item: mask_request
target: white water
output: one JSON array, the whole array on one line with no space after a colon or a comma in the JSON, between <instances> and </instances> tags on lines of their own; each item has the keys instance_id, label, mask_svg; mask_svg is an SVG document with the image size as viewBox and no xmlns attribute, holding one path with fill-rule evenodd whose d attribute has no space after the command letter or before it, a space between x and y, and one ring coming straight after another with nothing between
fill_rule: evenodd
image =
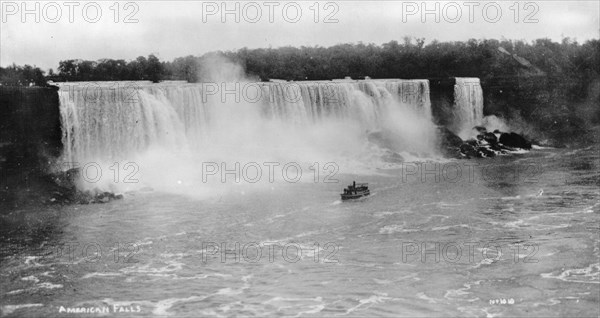
<instances>
[{"instance_id":1,"label":"white water","mask_svg":"<svg viewBox=\"0 0 600 318\"><path fill-rule=\"evenodd\" d=\"M345 172L357 172L376 165L386 147L395 152L404 152L423 157L434 156L434 127L432 123L428 80L382 80L323 82L254 82L229 76L223 78L227 81L192 84L177 82L154 84L143 82L73 83L62 85L59 94L63 129L64 161L77 162L81 166L92 161L102 167L102 181L93 184L94 187L108 187L115 191L126 191L133 185L116 183L115 171L122 169L127 162L135 162L139 167L140 184L156 187L198 184L201 162L226 162L228 168L236 162L277 162L283 165L289 161L304 164L335 162ZM375 145L367 140L368 133L377 132L386 142Z\"/></svg>"},{"instance_id":2,"label":"white water","mask_svg":"<svg viewBox=\"0 0 600 318\"><path fill-rule=\"evenodd\" d=\"M454 89L454 94L453 123L450 129L464 140L468 139L475 136L476 132L473 131L473 127L477 126L482 124L483 116L483 92L481 87L479 78L456 78L456 83Z\"/></svg>"},{"instance_id":3,"label":"white water","mask_svg":"<svg viewBox=\"0 0 600 318\"><path fill-rule=\"evenodd\" d=\"M353 181L354 176L339 174L340 183L274 185L277 189L244 195L230 192L221 198L203 200L155 191L140 191L120 200L103 204L49 206L20 211L4 218L0 271L7 275L0 275L0 312L11 317L44 317L62 315L59 308L109 309L108 316L227 317L231 316L340 317L454 316L459 317L598 317L600 298L600 243L598 235L600 220L598 184L599 145L575 149L537 149L524 156L501 156L481 161L476 159L460 161L463 172L459 179L407 176L400 170L387 170L378 175L360 176L372 189L372 196L355 202L339 202L340 187ZM114 307L139 308L139 312L117 313ZM419 245L415 253L407 253L406 243ZM100 315L79 313L87 318ZM537 172L525 171L535 165Z\"/></svg>"}]
</instances>

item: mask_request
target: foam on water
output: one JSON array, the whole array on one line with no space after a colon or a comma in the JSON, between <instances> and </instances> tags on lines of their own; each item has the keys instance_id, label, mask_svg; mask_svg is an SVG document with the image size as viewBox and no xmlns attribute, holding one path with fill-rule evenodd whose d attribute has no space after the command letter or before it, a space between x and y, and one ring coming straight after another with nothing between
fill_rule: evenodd
<instances>
[{"instance_id":1,"label":"foam on water","mask_svg":"<svg viewBox=\"0 0 600 318\"><path fill-rule=\"evenodd\" d=\"M305 314L317 314L321 312L325 307L324 301L322 297L306 298L300 298L286 297L276 296L264 302L265 305L270 306L274 306L277 312L297 313L292 317L299 317Z\"/></svg>"},{"instance_id":2,"label":"foam on water","mask_svg":"<svg viewBox=\"0 0 600 318\"><path fill-rule=\"evenodd\" d=\"M450 289L445 292L444 298L451 300L457 299L462 301L473 302L479 300L479 297L469 297L473 293L471 290L472 286L476 285L480 285L482 281L474 281L476 282L467 283L463 284L463 287L456 289Z\"/></svg>"},{"instance_id":3,"label":"foam on water","mask_svg":"<svg viewBox=\"0 0 600 318\"><path fill-rule=\"evenodd\" d=\"M40 303L30 303L28 304L6 305L0 306L1 310L2 308L1 312L6 315L7 315L11 314L20 309L33 308L37 307L41 307L44 305Z\"/></svg>"},{"instance_id":4,"label":"foam on water","mask_svg":"<svg viewBox=\"0 0 600 318\"><path fill-rule=\"evenodd\" d=\"M549 278L558 279L567 282L581 283L600 284L600 263L594 263L584 268L562 269L559 274L554 274L554 272L548 273L543 273L540 275L544 278Z\"/></svg>"},{"instance_id":5,"label":"foam on water","mask_svg":"<svg viewBox=\"0 0 600 318\"><path fill-rule=\"evenodd\" d=\"M429 303L434 304L438 302L435 298L428 297L425 293L421 292L416 295L417 297L418 298L427 301Z\"/></svg>"},{"instance_id":6,"label":"foam on water","mask_svg":"<svg viewBox=\"0 0 600 318\"><path fill-rule=\"evenodd\" d=\"M395 298L390 297L389 298L387 293L375 292L375 293L367 298L361 299L360 298L359 302L360 303L355 306L350 308L343 314L341 315L347 315L355 311L362 310L366 309L376 304L384 303L384 302L392 300L395 300Z\"/></svg>"},{"instance_id":7,"label":"foam on water","mask_svg":"<svg viewBox=\"0 0 600 318\"><path fill-rule=\"evenodd\" d=\"M397 224L387 225L381 228L379 231L380 234L384 234L403 233L408 233L422 231L418 229L404 228L406 227L406 223L405 221L402 225Z\"/></svg>"},{"instance_id":8,"label":"foam on water","mask_svg":"<svg viewBox=\"0 0 600 318\"><path fill-rule=\"evenodd\" d=\"M600 244L598 240L598 194L594 184L571 185L564 182L565 174L574 179L586 177L587 172L550 160L544 175L535 184L521 183L506 184L484 179L465 184L402 182L400 172L391 170L367 180L378 194L375 200L331 203L339 199L340 184L328 185L300 184L288 191L278 186L275 192L238 196L224 196L222 200L201 200L156 192L133 195L127 200L107 204L59 207L65 211L77 211L60 217L61 232L54 234L42 248L31 250L27 244L20 247L24 250L2 261L2 273L0 281L5 288L3 305L23 306L12 314L22 316L53 316L59 306L69 307L113 304L142 306L142 315L181 316L397 316L399 312L411 316L506 316L597 315ZM465 245L459 262L451 263L441 255L438 263L430 254L424 259L417 253L403 260L401 242L424 242L455 243L477 242L473 260L468 259ZM205 263L201 242L225 242L230 248L234 242L266 244L260 262L235 261L232 256L223 263L218 249ZM58 258L46 253L56 247L72 241L100 243L105 258L97 262L66 261L67 257ZM269 243L281 245L292 244L302 249L302 257L295 263L286 261L278 254L273 262L264 254ZM139 243L140 249L133 263L113 262L115 241ZM337 263L315 262L314 245L320 243L322 260L331 250L324 251L325 242L338 243ZM587 158L584 151L575 158L567 158L570 163L595 163L596 157ZM514 305L491 304L491 300L510 297L516 300ZM530 244L539 245L536 254L514 248ZM502 248L499 256L493 247L484 257L482 247L488 243ZM517 164L526 164L546 158L533 154ZM44 300L44 307L24 307L39 297ZM35 211L54 217L53 211ZM289 257L295 255L295 248L290 246ZM528 258L540 260L536 263L524 262ZM564 149L548 150L563 155ZM345 176L344 183L355 176ZM499 158L512 163L512 158ZM535 196L543 188L543 196Z\"/></svg>"},{"instance_id":9,"label":"foam on water","mask_svg":"<svg viewBox=\"0 0 600 318\"><path fill-rule=\"evenodd\" d=\"M27 292L28 293L33 293L38 291L41 289L51 290L54 289L59 289L65 287L61 284L57 284L50 282L43 282L37 277L33 275L22 277L21 280L28 282L33 282L33 286L21 289L13 290L6 293L8 295L14 295L23 293ZM42 276L48 276L43 274L45 273L42 273Z\"/></svg>"}]
</instances>

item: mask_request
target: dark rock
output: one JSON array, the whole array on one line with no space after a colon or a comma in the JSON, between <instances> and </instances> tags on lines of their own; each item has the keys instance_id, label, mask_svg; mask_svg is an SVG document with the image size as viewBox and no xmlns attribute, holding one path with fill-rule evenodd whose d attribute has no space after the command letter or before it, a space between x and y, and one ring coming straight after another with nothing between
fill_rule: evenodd
<instances>
[{"instance_id":1,"label":"dark rock","mask_svg":"<svg viewBox=\"0 0 600 318\"><path fill-rule=\"evenodd\" d=\"M466 141L465 140L465 144L467 144L473 147L478 147L479 145L478 141L473 139L471 139Z\"/></svg>"},{"instance_id":2,"label":"dark rock","mask_svg":"<svg viewBox=\"0 0 600 318\"><path fill-rule=\"evenodd\" d=\"M504 152L505 148L503 147L498 143L494 143L489 145L489 149L490 149L497 152Z\"/></svg>"},{"instance_id":3,"label":"dark rock","mask_svg":"<svg viewBox=\"0 0 600 318\"><path fill-rule=\"evenodd\" d=\"M123 199L123 195L120 194L116 195L113 193L99 190L98 188L93 190L79 191L78 190L74 196L74 201L80 204L88 204L103 203L107 203L113 200L118 200Z\"/></svg>"},{"instance_id":4,"label":"dark rock","mask_svg":"<svg viewBox=\"0 0 600 318\"><path fill-rule=\"evenodd\" d=\"M498 143L498 140L495 134L487 132L488 133L483 134L483 139L491 145L494 145Z\"/></svg>"},{"instance_id":5,"label":"dark rock","mask_svg":"<svg viewBox=\"0 0 600 318\"><path fill-rule=\"evenodd\" d=\"M0 85L0 185L0 214L8 213L18 207L42 204L50 200L53 191L56 186L52 179L50 163L60 156L62 148L62 138L59 101L58 93L53 89L38 87L25 87L5 85Z\"/></svg>"},{"instance_id":6,"label":"dark rock","mask_svg":"<svg viewBox=\"0 0 600 318\"><path fill-rule=\"evenodd\" d=\"M531 142L530 142L522 136L513 132L509 133L502 133L499 139L499 142L503 145L508 147L519 148L528 150L532 148Z\"/></svg>"},{"instance_id":7,"label":"dark rock","mask_svg":"<svg viewBox=\"0 0 600 318\"><path fill-rule=\"evenodd\" d=\"M481 158L482 157L495 157L496 155L496 153L492 150L488 148L484 147L478 147L477 150Z\"/></svg>"},{"instance_id":8,"label":"dark rock","mask_svg":"<svg viewBox=\"0 0 600 318\"><path fill-rule=\"evenodd\" d=\"M80 168L73 168L63 172L54 173L53 176L54 182L59 186L66 188L74 189L77 181L80 177Z\"/></svg>"},{"instance_id":9,"label":"dark rock","mask_svg":"<svg viewBox=\"0 0 600 318\"><path fill-rule=\"evenodd\" d=\"M484 127L480 126L476 126L472 128L476 130L480 133L486 133L487 131L488 130Z\"/></svg>"},{"instance_id":10,"label":"dark rock","mask_svg":"<svg viewBox=\"0 0 600 318\"><path fill-rule=\"evenodd\" d=\"M108 192L104 191L106 192L98 192L95 197L94 199L93 197L92 203L107 203L113 200L123 199L122 198L124 197L121 195L115 195L114 193Z\"/></svg>"},{"instance_id":11,"label":"dark rock","mask_svg":"<svg viewBox=\"0 0 600 318\"><path fill-rule=\"evenodd\" d=\"M462 155L468 158L480 158L495 157L497 154L495 150L489 145L485 145L485 142L481 143L475 140L468 140L460 146L460 151ZM479 139L483 142L483 135L479 135Z\"/></svg>"},{"instance_id":12,"label":"dark rock","mask_svg":"<svg viewBox=\"0 0 600 318\"><path fill-rule=\"evenodd\" d=\"M114 194L109 192L104 192L103 195L103 197L113 198L114 196Z\"/></svg>"},{"instance_id":13,"label":"dark rock","mask_svg":"<svg viewBox=\"0 0 600 318\"><path fill-rule=\"evenodd\" d=\"M439 127L438 132L439 148L445 157L458 158L460 157L460 153L459 148L463 143L462 139L445 127Z\"/></svg>"},{"instance_id":14,"label":"dark rock","mask_svg":"<svg viewBox=\"0 0 600 318\"><path fill-rule=\"evenodd\" d=\"M438 130L439 135L442 146L446 146L459 147L463 142L461 138L452 132L448 129L444 127L440 127Z\"/></svg>"},{"instance_id":15,"label":"dark rock","mask_svg":"<svg viewBox=\"0 0 600 318\"><path fill-rule=\"evenodd\" d=\"M467 157L467 158L478 157L479 157L479 152L478 152L476 147L468 143L465 143L460 146L460 153Z\"/></svg>"}]
</instances>

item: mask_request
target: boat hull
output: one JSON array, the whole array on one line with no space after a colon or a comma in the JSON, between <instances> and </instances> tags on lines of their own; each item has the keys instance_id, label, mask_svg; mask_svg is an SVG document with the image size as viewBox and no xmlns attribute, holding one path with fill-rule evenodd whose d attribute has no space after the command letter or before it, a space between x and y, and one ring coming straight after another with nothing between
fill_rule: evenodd
<instances>
[{"instance_id":1,"label":"boat hull","mask_svg":"<svg viewBox=\"0 0 600 318\"><path fill-rule=\"evenodd\" d=\"M341 194L341 199L344 200L351 200L356 199L370 195L370 191L368 189L367 191L359 192L355 194Z\"/></svg>"}]
</instances>

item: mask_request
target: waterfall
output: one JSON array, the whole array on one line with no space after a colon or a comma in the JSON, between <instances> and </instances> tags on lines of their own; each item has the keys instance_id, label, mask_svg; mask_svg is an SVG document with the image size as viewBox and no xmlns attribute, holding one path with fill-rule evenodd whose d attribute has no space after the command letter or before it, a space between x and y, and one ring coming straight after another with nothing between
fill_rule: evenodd
<instances>
[{"instance_id":1,"label":"waterfall","mask_svg":"<svg viewBox=\"0 0 600 318\"><path fill-rule=\"evenodd\" d=\"M415 153L433 153L434 127L431 121L431 104L429 98L429 82L425 80L367 80L351 81L201 83L169 82L154 84L143 82L71 83L61 85L59 92L63 138L63 160L77 163L94 162L107 166L115 162L134 160L144 163L161 162L166 165L147 165L145 169L172 170L185 165L177 160L185 157L188 163L195 165L206 160L221 160L230 161L285 160L303 162L345 160L349 157L364 158L371 148L366 147L368 133L375 132L386 137L394 151L409 151Z\"/></svg>"},{"instance_id":2,"label":"waterfall","mask_svg":"<svg viewBox=\"0 0 600 318\"><path fill-rule=\"evenodd\" d=\"M385 86L388 91L399 98L401 102L410 105L416 111L422 114L425 118L432 119L431 103L430 99L429 80L412 80L410 81L386 81Z\"/></svg>"},{"instance_id":3,"label":"waterfall","mask_svg":"<svg viewBox=\"0 0 600 318\"><path fill-rule=\"evenodd\" d=\"M450 128L453 131L464 140L473 137L473 127L476 126L481 125L483 117L483 94L479 78L456 78L456 83L454 87L454 93L453 122Z\"/></svg>"},{"instance_id":4,"label":"waterfall","mask_svg":"<svg viewBox=\"0 0 600 318\"><path fill-rule=\"evenodd\" d=\"M196 116L196 112L200 112L201 108L189 107L198 101L193 91L185 91L176 87L166 90L160 88L130 83L117 92L107 83L105 87L90 83L83 84L74 86L62 86L59 93L63 137L64 159L71 162L86 162L92 160L119 160L134 153L142 151L153 145L160 145L180 147L186 144L188 136L192 137L196 134L186 132L200 130L203 116Z\"/></svg>"}]
</instances>

